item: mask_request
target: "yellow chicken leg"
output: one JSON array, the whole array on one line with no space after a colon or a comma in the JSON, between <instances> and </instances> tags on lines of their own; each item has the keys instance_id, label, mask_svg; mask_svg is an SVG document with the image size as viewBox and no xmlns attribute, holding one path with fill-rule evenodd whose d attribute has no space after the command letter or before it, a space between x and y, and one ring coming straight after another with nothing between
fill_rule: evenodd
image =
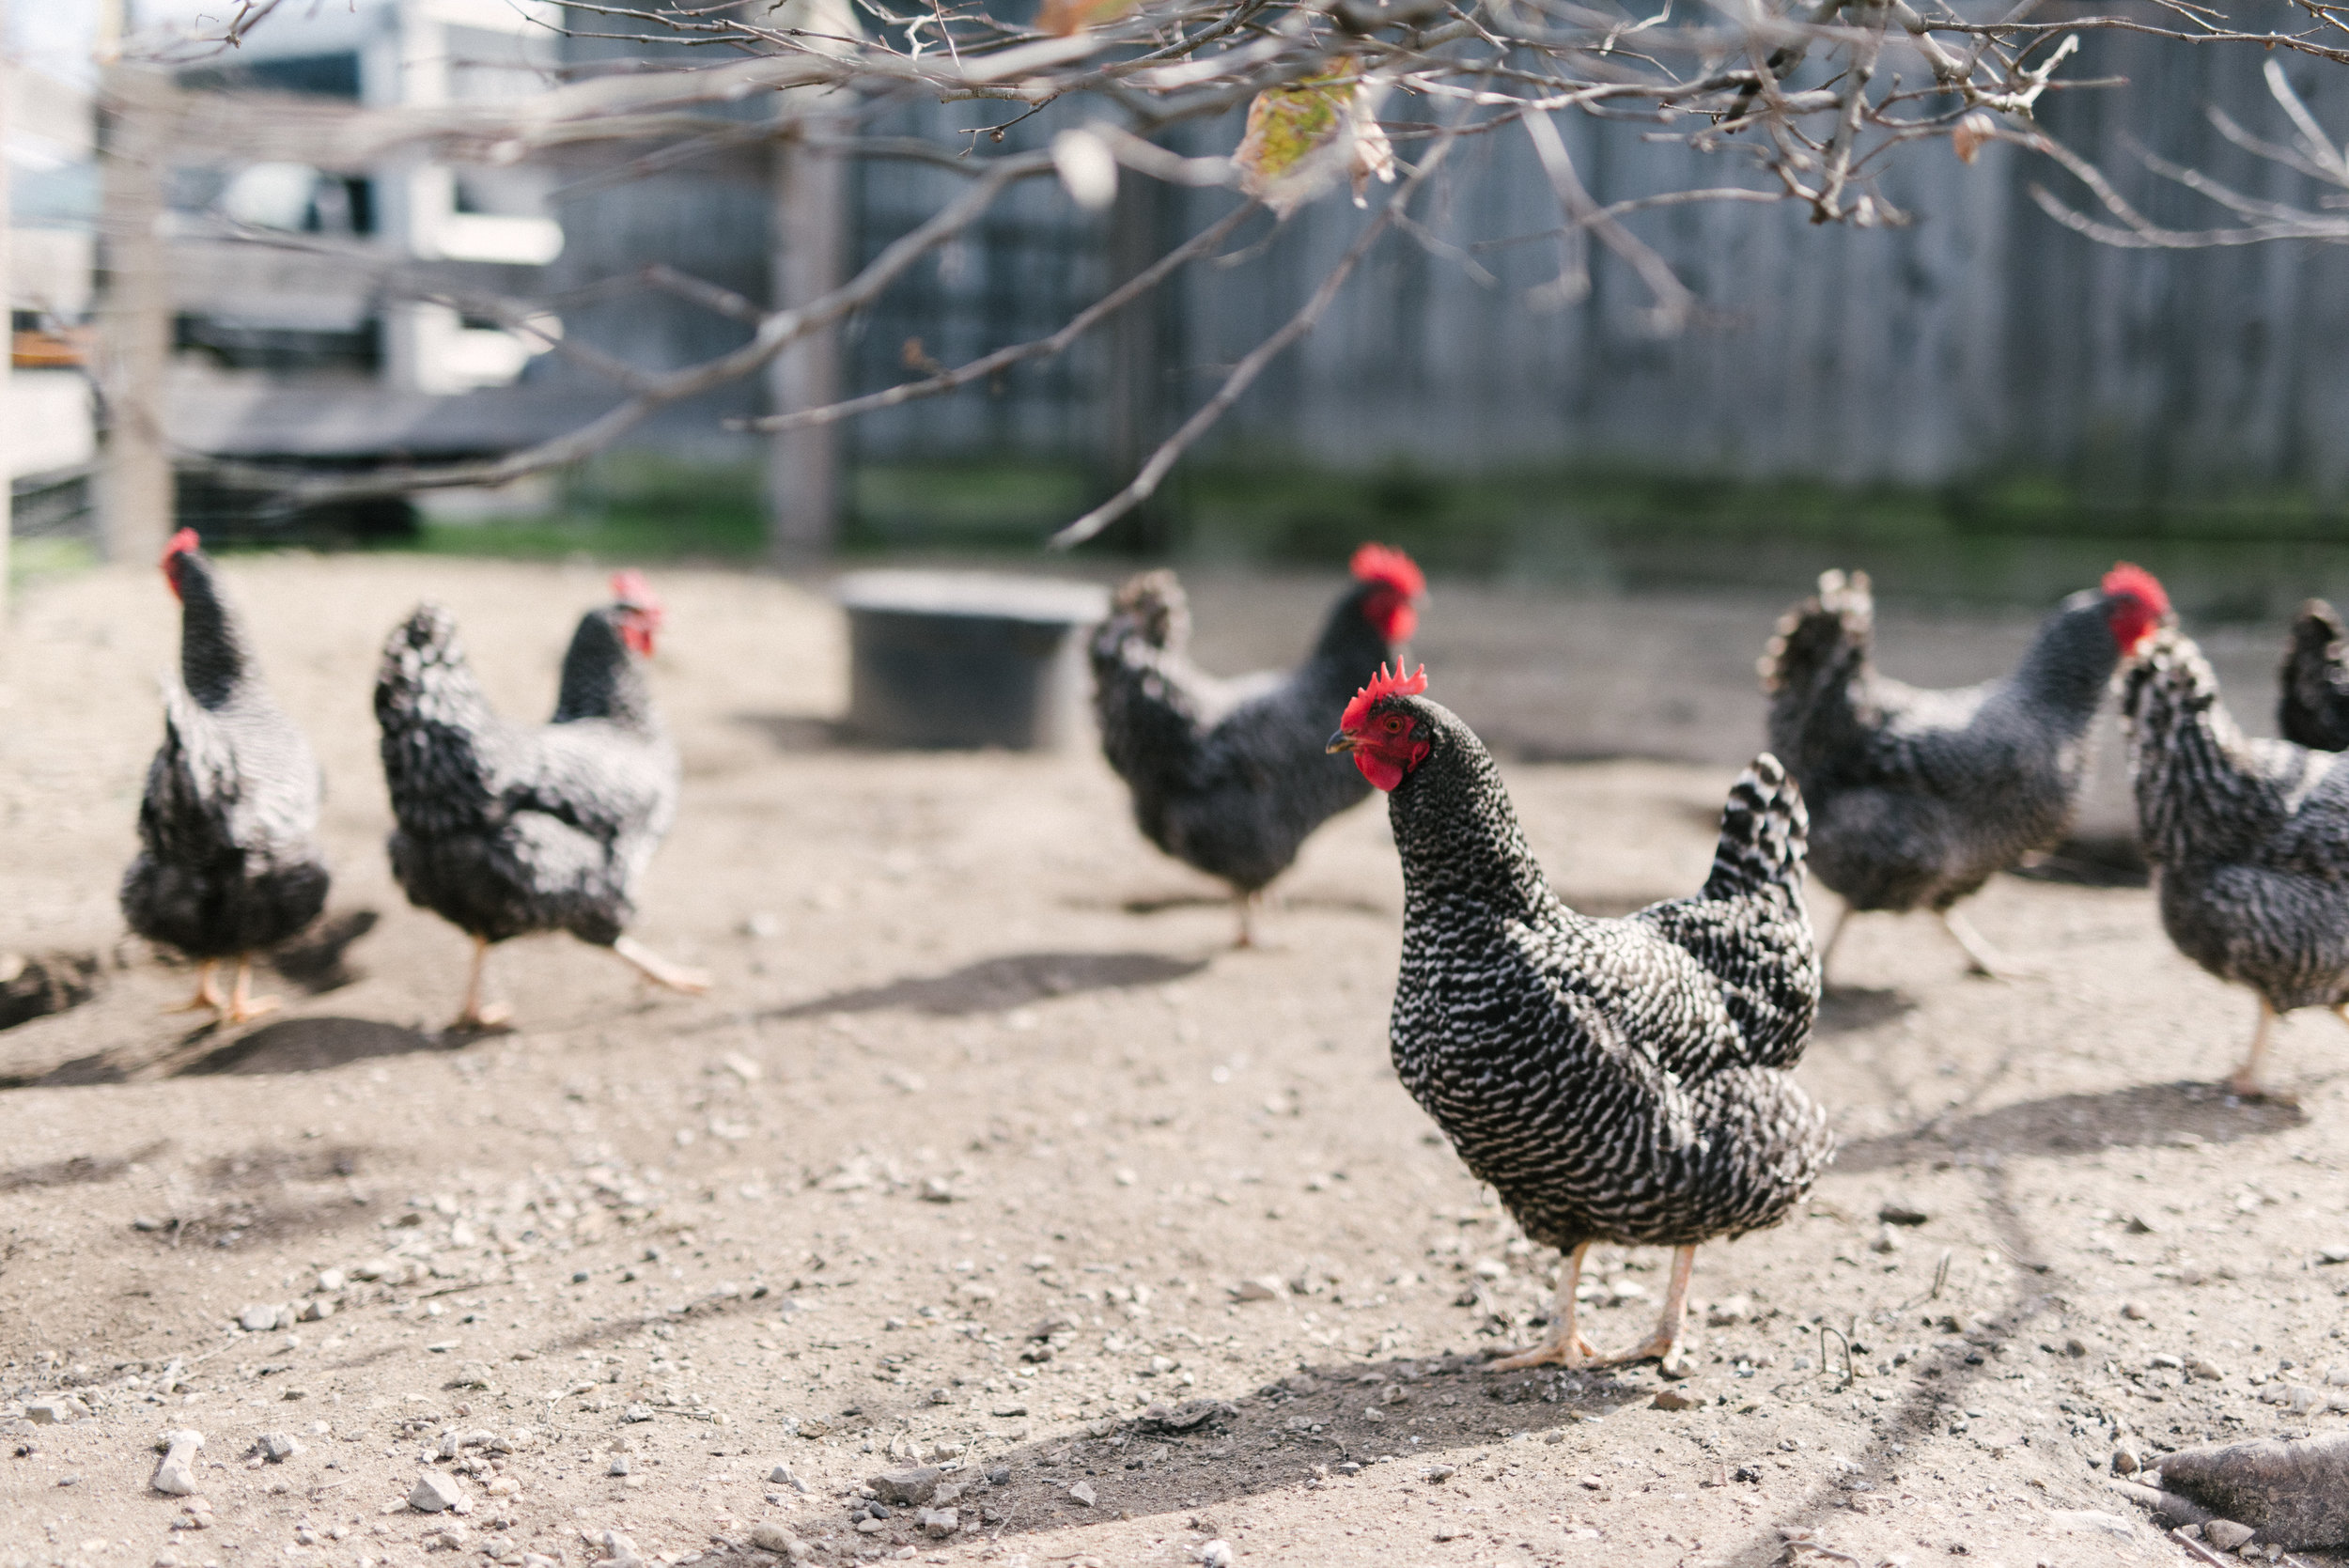
<instances>
[{"instance_id":1,"label":"yellow chicken leg","mask_svg":"<svg viewBox=\"0 0 2349 1568\"><path fill-rule=\"evenodd\" d=\"M2230 1093L2244 1098L2263 1098L2267 1093L2259 1080L2260 1070L2267 1053L2276 1013L2264 994L2259 997L2259 1014L2248 1054L2229 1079Z\"/></svg>"},{"instance_id":2,"label":"yellow chicken leg","mask_svg":"<svg viewBox=\"0 0 2349 1568\"><path fill-rule=\"evenodd\" d=\"M708 989L711 978L706 971L677 964L661 956L624 935L615 939L612 947L615 954L636 970L646 980L670 989L688 994L701 994Z\"/></svg>"},{"instance_id":3,"label":"yellow chicken leg","mask_svg":"<svg viewBox=\"0 0 2349 1568\"><path fill-rule=\"evenodd\" d=\"M252 965L250 955L241 955L238 959L230 998L221 1015L224 1022L241 1024L278 1009L282 1003L274 997L252 997L249 992Z\"/></svg>"},{"instance_id":4,"label":"yellow chicken leg","mask_svg":"<svg viewBox=\"0 0 2349 1568\"><path fill-rule=\"evenodd\" d=\"M1563 1261L1547 1340L1540 1346L1507 1354L1488 1365L1486 1371L1504 1372L1543 1365L1560 1365L1573 1369L1603 1365L1596 1351L1579 1332L1576 1323L1577 1308L1576 1292L1589 1241L1575 1247Z\"/></svg>"},{"instance_id":5,"label":"yellow chicken leg","mask_svg":"<svg viewBox=\"0 0 2349 1568\"><path fill-rule=\"evenodd\" d=\"M165 1008L164 1013L209 1011L218 1016L226 1008L227 1002L219 991L216 981L217 960L206 959L200 962L196 990L188 1001Z\"/></svg>"}]
</instances>

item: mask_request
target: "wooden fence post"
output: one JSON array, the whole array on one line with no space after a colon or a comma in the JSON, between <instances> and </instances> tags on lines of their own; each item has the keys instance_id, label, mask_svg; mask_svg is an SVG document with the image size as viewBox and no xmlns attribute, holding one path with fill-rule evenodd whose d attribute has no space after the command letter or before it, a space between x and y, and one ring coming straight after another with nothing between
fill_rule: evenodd
<instances>
[{"instance_id":1,"label":"wooden fence post","mask_svg":"<svg viewBox=\"0 0 2349 1568\"><path fill-rule=\"evenodd\" d=\"M804 134L777 140L773 156L771 212L774 304L786 307L803 304L837 287L843 277L848 245L848 183L846 163L837 154L811 145ZM779 565L799 564L829 554L836 540L839 514L838 427L827 425L779 432L770 438L766 459L770 557ZM769 369L770 408L777 413L837 401L841 385L839 334L829 326L800 339L778 355ZM806 129L822 136L835 128L811 120Z\"/></svg>"},{"instance_id":2,"label":"wooden fence post","mask_svg":"<svg viewBox=\"0 0 2349 1568\"><path fill-rule=\"evenodd\" d=\"M171 85L154 72L117 63L106 68L101 80L100 167L101 182L99 277L100 362L97 374L108 415L98 486L100 536L106 558L118 562L160 555L173 525L173 476L163 427L163 382L169 357L172 306L160 224L164 209L164 157L176 92Z\"/></svg>"}]
</instances>

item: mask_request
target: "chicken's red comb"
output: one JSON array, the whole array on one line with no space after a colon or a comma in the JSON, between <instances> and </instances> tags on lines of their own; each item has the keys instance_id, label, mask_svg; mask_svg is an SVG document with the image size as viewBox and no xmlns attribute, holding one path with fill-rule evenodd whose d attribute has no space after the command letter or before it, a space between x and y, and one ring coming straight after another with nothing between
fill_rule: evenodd
<instances>
[{"instance_id":1,"label":"chicken's red comb","mask_svg":"<svg viewBox=\"0 0 2349 1568\"><path fill-rule=\"evenodd\" d=\"M610 586L616 602L633 608L658 611L661 607L661 600L642 572L631 567L614 572L610 581Z\"/></svg>"},{"instance_id":2,"label":"chicken's red comb","mask_svg":"<svg viewBox=\"0 0 2349 1568\"><path fill-rule=\"evenodd\" d=\"M182 527L169 539L161 563L166 567L175 556L200 549L200 541L196 531L190 527Z\"/></svg>"},{"instance_id":3,"label":"chicken's red comb","mask_svg":"<svg viewBox=\"0 0 2349 1568\"><path fill-rule=\"evenodd\" d=\"M1361 581L1384 582L1408 598L1417 598L1425 593L1425 582L1423 572L1408 555L1398 549L1373 542L1361 545L1350 560L1351 574Z\"/></svg>"},{"instance_id":4,"label":"chicken's red comb","mask_svg":"<svg viewBox=\"0 0 2349 1568\"><path fill-rule=\"evenodd\" d=\"M2102 580L2101 590L2109 596L2133 598L2144 603L2156 619L2169 613L2171 607L2166 590L2154 575L2132 563L2119 562Z\"/></svg>"},{"instance_id":5,"label":"chicken's red comb","mask_svg":"<svg viewBox=\"0 0 2349 1568\"><path fill-rule=\"evenodd\" d=\"M1344 710L1340 728L1349 734L1366 722L1371 707L1385 697L1417 695L1425 691L1428 685L1423 664L1415 672L1406 676L1399 668L1391 674L1383 661L1375 676L1361 689Z\"/></svg>"}]
</instances>

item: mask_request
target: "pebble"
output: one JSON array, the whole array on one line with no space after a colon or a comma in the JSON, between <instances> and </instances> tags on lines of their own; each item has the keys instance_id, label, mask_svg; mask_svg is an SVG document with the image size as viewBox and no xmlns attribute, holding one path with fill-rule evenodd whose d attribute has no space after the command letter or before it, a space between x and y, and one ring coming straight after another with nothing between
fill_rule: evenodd
<instances>
[{"instance_id":1,"label":"pebble","mask_svg":"<svg viewBox=\"0 0 2349 1568\"><path fill-rule=\"evenodd\" d=\"M2203 1523L2201 1529L2203 1540L2220 1552L2233 1552L2251 1538L2255 1531L2250 1528L2231 1520L2213 1519Z\"/></svg>"},{"instance_id":2,"label":"pebble","mask_svg":"<svg viewBox=\"0 0 2349 1568\"><path fill-rule=\"evenodd\" d=\"M608 1529L603 1533L601 1545L607 1556L596 1568L646 1568L645 1560L629 1536L615 1529Z\"/></svg>"},{"instance_id":3,"label":"pebble","mask_svg":"<svg viewBox=\"0 0 2349 1568\"><path fill-rule=\"evenodd\" d=\"M2141 1305L2133 1301L2123 1304L2120 1314L2125 1319L2137 1322L2149 1322L2152 1314Z\"/></svg>"},{"instance_id":4,"label":"pebble","mask_svg":"<svg viewBox=\"0 0 2349 1568\"><path fill-rule=\"evenodd\" d=\"M194 1471L194 1457L204 1441L202 1434L190 1428L169 1432L163 1440L164 1457L158 1466L151 1482L153 1489L170 1496L192 1496L198 1489Z\"/></svg>"},{"instance_id":5,"label":"pebble","mask_svg":"<svg viewBox=\"0 0 2349 1568\"><path fill-rule=\"evenodd\" d=\"M1887 1223L1880 1226L1878 1234L1870 1243L1871 1250L1878 1253L1887 1254L1901 1250L1904 1245L1897 1232L1891 1224Z\"/></svg>"},{"instance_id":6,"label":"pebble","mask_svg":"<svg viewBox=\"0 0 2349 1568\"><path fill-rule=\"evenodd\" d=\"M1668 1411L1684 1411L1695 1408L1705 1402L1699 1396L1678 1389L1667 1388L1659 1390L1652 1400L1653 1407Z\"/></svg>"},{"instance_id":7,"label":"pebble","mask_svg":"<svg viewBox=\"0 0 2349 1568\"><path fill-rule=\"evenodd\" d=\"M1235 1561L1235 1551L1228 1543L1221 1539L1213 1539L1201 1545L1197 1552L1198 1560L1204 1568L1231 1568Z\"/></svg>"},{"instance_id":8,"label":"pebble","mask_svg":"<svg viewBox=\"0 0 2349 1568\"><path fill-rule=\"evenodd\" d=\"M624 1408L621 1419L624 1423L636 1423L652 1421L655 1414L649 1405L640 1403L631 1403Z\"/></svg>"},{"instance_id":9,"label":"pebble","mask_svg":"<svg viewBox=\"0 0 2349 1568\"><path fill-rule=\"evenodd\" d=\"M2116 1447L2110 1457L2110 1467L2116 1474L2124 1475L2134 1474L2142 1467L2141 1455L2133 1444L2123 1442Z\"/></svg>"},{"instance_id":10,"label":"pebble","mask_svg":"<svg viewBox=\"0 0 2349 1568\"><path fill-rule=\"evenodd\" d=\"M1090 1509L1095 1506L1098 1497L1089 1483L1079 1481L1068 1488L1067 1496L1081 1506Z\"/></svg>"},{"instance_id":11,"label":"pebble","mask_svg":"<svg viewBox=\"0 0 2349 1568\"><path fill-rule=\"evenodd\" d=\"M938 1489L944 1472L937 1467L916 1467L872 1476L868 1483L875 1495L887 1503L909 1507L929 1503Z\"/></svg>"},{"instance_id":12,"label":"pebble","mask_svg":"<svg viewBox=\"0 0 2349 1568\"><path fill-rule=\"evenodd\" d=\"M260 1332L271 1331L290 1321L290 1314L282 1307L272 1304L250 1304L241 1309L236 1319L238 1326L248 1332Z\"/></svg>"},{"instance_id":13,"label":"pebble","mask_svg":"<svg viewBox=\"0 0 2349 1568\"><path fill-rule=\"evenodd\" d=\"M420 1475L407 1500L409 1508L422 1513L465 1512L470 1510L470 1498L453 1477L435 1471L427 1471Z\"/></svg>"},{"instance_id":14,"label":"pebble","mask_svg":"<svg viewBox=\"0 0 2349 1568\"><path fill-rule=\"evenodd\" d=\"M804 1496L810 1490L804 1482L795 1474L787 1463L777 1463L770 1472L768 1480L770 1484L786 1485Z\"/></svg>"},{"instance_id":15,"label":"pebble","mask_svg":"<svg viewBox=\"0 0 2349 1568\"><path fill-rule=\"evenodd\" d=\"M2224 1370L2210 1360L2201 1358L2195 1358L2186 1362L2185 1370L2195 1379L2212 1381L2223 1381L2227 1374Z\"/></svg>"},{"instance_id":16,"label":"pebble","mask_svg":"<svg viewBox=\"0 0 2349 1568\"><path fill-rule=\"evenodd\" d=\"M926 1509L919 1514L917 1522L924 1532L933 1539L943 1539L957 1533L960 1526L960 1517L957 1510L952 1507L938 1509Z\"/></svg>"},{"instance_id":17,"label":"pebble","mask_svg":"<svg viewBox=\"0 0 2349 1568\"><path fill-rule=\"evenodd\" d=\"M631 1466L630 1456L622 1454L613 1456L608 1468L608 1474L617 1477L625 1477L630 1473Z\"/></svg>"},{"instance_id":18,"label":"pebble","mask_svg":"<svg viewBox=\"0 0 2349 1568\"><path fill-rule=\"evenodd\" d=\"M1706 1320L1709 1327L1719 1327L1735 1326L1746 1322L1751 1315L1751 1299L1744 1295L1737 1295L1711 1304L1707 1312Z\"/></svg>"},{"instance_id":19,"label":"pebble","mask_svg":"<svg viewBox=\"0 0 2349 1568\"><path fill-rule=\"evenodd\" d=\"M1913 1227L1923 1225L1930 1218L1928 1212L1913 1203L1897 1200L1889 1200L1879 1207L1877 1218L1883 1224Z\"/></svg>"},{"instance_id":20,"label":"pebble","mask_svg":"<svg viewBox=\"0 0 2349 1568\"><path fill-rule=\"evenodd\" d=\"M329 1268L319 1272L314 1286L315 1291L321 1294L334 1294L345 1289L347 1279L345 1272L338 1268Z\"/></svg>"},{"instance_id":21,"label":"pebble","mask_svg":"<svg viewBox=\"0 0 2349 1568\"><path fill-rule=\"evenodd\" d=\"M1228 1288L1234 1301L1243 1302L1277 1299L1286 1293L1278 1278L1268 1277L1245 1280Z\"/></svg>"},{"instance_id":22,"label":"pebble","mask_svg":"<svg viewBox=\"0 0 2349 1568\"><path fill-rule=\"evenodd\" d=\"M256 1440L254 1451L269 1463L280 1463L303 1452L303 1445L290 1434L272 1433L263 1435Z\"/></svg>"},{"instance_id":23,"label":"pebble","mask_svg":"<svg viewBox=\"0 0 2349 1568\"><path fill-rule=\"evenodd\" d=\"M75 1419L76 1415L88 1413L79 1401L66 1397L53 1397L28 1402L24 1407L25 1418L34 1424L66 1424Z\"/></svg>"},{"instance_id":24,"label":"pebble","mask_svg":"<svg viewBox=\"0 0 2349 1568\"><path fill-rule=\"evenodd\" d=\"M997 1418L1014 1418L1027 1416L1028 1408L1023 1403L1010 1402L998 1404L992 1407L992 1415Z\"/></svg>"},{"instance_id":25,"label":"pebble","mask_svg":"<svg viewBox=\"0 0 2349 1568\"><path fill-rule=\"evenodd\" d=\"M773 1522L761 1522L754 1526L750 1533L750 1541L754 1547L782 1556L787 1560L796 1562L805 1560L808 1550L792 1530L781 1524Z\"/></svg>"},{"instance_id":26,"label":"pebble","mask_svg":"<svg viewBox=\"0 0 2349 1568\"><path fill-rule=\"evenodd\" d=\"M319 1322L331 1317L335 1310L334 1302L327 1299L315 1297L303 1304L296 1315L297 1321L306 1323Z\"/></svg>"}]
</instances>

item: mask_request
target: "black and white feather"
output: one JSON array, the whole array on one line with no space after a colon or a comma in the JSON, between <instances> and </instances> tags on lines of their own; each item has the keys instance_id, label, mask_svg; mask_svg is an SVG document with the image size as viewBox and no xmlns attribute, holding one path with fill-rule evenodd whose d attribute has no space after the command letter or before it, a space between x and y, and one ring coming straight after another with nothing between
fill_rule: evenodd
<instances>
[{"instance_id":1,"label":"black and white feather","mask_svg":"<svg viewBox=\"0 0 2349 1568\"><path fill-rule=\"evenodd\" d=\"M2283 737L2299 745L2328 752L2349 751L2349 635L2332 606L2320 598L2304 603L2293 628L2279 674L2279 725Z\"/></svg>"},{"instance_id":2,"label":"black and white feather","mask_svg":"<svg viewBox=\"0 0 2349 1568\"><path fill-rule=\"evenodd\" d=\"M1780 1220L1831 1159L1827 1116L1789 1075L1806 1045L1820 997L1820 973L1801 890L1806 815L1799 791L1772 757L1762 755L1732 788L1712 873L1697 896L1656 905L1620 920L1582 916L1557 899L1533 859L1491 757L1466 724L1439 704L1410 696L1383 698L1370 712L1409 714L1429 752L1392 790L1390 809L1406 883L1404 948L1392 1020L1392 1055L1403 1083L1532 1238L1569 1251L1585 1241L1681 1246L1738 1234Z\"/></svg>"},{"instance_id":3,"label":"black and white feather","mask_svg":"<svg viewBox=\"0 0 2349 1568\"><path fill-rule=\"evenodd\" d=\"M322 772L305 737L273 700L258 672L248 638L207 556L176 543L166 564L182 604L179 679L164 683L164 737L149 766L138 820L140 849L120 885L119 905L132 931L200 960L242 956L273 946L302 932L322 910L331 879L316 837L323 791Z\"/></svg>"}]
</instances>

